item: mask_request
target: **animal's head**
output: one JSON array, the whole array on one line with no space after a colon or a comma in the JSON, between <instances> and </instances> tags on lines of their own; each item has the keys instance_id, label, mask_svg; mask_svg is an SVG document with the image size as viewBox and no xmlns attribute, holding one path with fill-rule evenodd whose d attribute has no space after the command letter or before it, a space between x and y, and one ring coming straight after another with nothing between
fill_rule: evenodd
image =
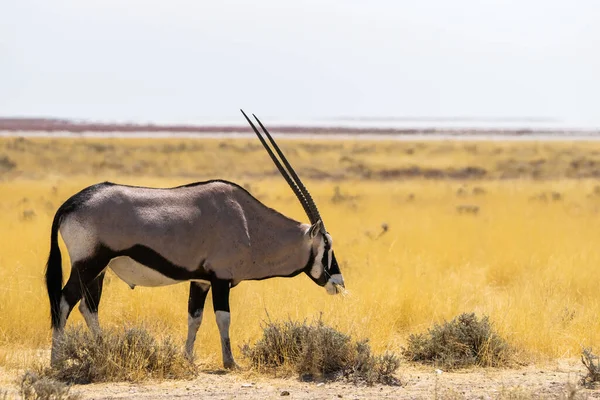
<instances>
[{"instance_id":1,"label":"animal's head","mask_svg":"<svg viewBox=\"0 0 600 400\"><path fill-rule=\"evenodd\" d=\"M322 221L320 220L310 226L306 234L312 242L312 247L311 258L312 264L307 272L314 281L321 286L325 286L327 293L332 295L340 293L344 288L344 281L333 250L333 241L331 235L325 231Z\"/></svg>"},{"instance_id":2,"label":"animal's head","mask_svg":"<svg viewBox=\"0 0 600 400\"><path fill-rule=\"evenodd\" d=\"M344 281L334 254L332 237L326 230L316 205L310 194L267 130L258 118L253 115L267 137L283 163L283 165L275 155L259 131L245 113L240 110L260 140L278 169L293 190L304 209L311 223L306 232L308 238L311 242L312 250L306 273L318 284L325 287L328 294L336 294L342 292L344 288Z\"/></svg>"}]
</instances>

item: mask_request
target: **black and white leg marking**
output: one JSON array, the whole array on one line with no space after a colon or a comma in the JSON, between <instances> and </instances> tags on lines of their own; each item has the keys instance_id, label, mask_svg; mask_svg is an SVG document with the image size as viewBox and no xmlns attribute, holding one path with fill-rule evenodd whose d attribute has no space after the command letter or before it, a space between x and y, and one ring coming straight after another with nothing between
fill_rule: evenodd
<instances>
[{"instance_id":1,"label":"black and white leg marking","mask_svg":"<svg viewBox=\"0 0 600 400\"><path fill-rule=\"evenodd\" d=\"M197 332L202 322L204 305L210 286L209 284L196 282L191 282L188 304L188 334L185 348L187 357L192 359L195 340Z\"/></svg>"},{"instance_id":2,"label":"black and white leg marking","mask_svg":"<svg viewBox=\"0 0 600 400\"><path fill-rule=\"evenodd\" d=\"M91 283L83 288L83 297L80 302L79 309L84 318L89 329L95 334L100 334L100 328L98 318L98 309L102 291L105 272L103 272L97 277Z\"/></svg>"},{"instance_id":3,"label":"black and white leg marking","mask_svg":"<svg viewBox=\"0 0 600 400\"><path fill-rule=\"evenodd\" d=\"M212 292L213 304L216 318L216 322L218 327L221 339L223 362L224 367L229 369L237 367L232 354L229 334L230 320L229 295L230 289L230 281L215 279L211 282L212 288Z\"/></svg>"},{"instance_id":4,"label":"black and white leg marking","mask_svg":"<svg viewBox=\"0 0 600 400\"><path fill-rule=\"evenodd\" d=\"M73 263L70 276L66 284L62 290L60 305L60 311L59 326L53 329L52 347L51 354L51 364L55 363L58 356L57 352L59 344L63 334L67 319L77 302L81 300L85 293L88 300L83 308L86 312L90 309L86 322L93 325L97 322L97 308L101 291L101 280L98 280L98 284L96 292L94 294L93 283L103 272L111 258L102 252L100 252L93 257ZM94 304L91 310L89 304ZM90 312L95 308L95 313ZM90 322L87 322L89 317Z\"/></svg>"}]
</instances>

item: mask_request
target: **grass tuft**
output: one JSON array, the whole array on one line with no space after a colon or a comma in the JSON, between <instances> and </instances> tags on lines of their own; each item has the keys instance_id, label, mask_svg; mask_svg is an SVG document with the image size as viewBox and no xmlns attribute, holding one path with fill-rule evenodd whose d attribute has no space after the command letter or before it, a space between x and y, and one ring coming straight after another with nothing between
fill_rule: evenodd
<instances>
[{"instance_id":1,"label":"grass tuft","mask_svg":"<svg viewBox=\"0 0 600 400\"><path fill-rule=\"evenodd\" d=\"M593 389L600 386L600 357L592 353L591 349L583 349L581 360L587 370L587 374L581 379L581 383L584 387Z\"/></svg>"},{"instance_id":2,"label":"grass tuft","mask_svg":"<svg viewBox=\"0 0 600 400\"><path fill-rule=\"evenodd\" d=\"M441 325L435 324L433 328L429 329L428 334L412 334L408 340L408 346L403 353L409 360L414 361L434 364L436 366L448 369L453 369L472 366L495 367L508 365L510 357L510 349L506 341L495 332L485 315L480 321L474 313L463 313L451 321Z\"/></svg>"},{"instance_id":3,"label":"grass tuft","mask_svg":"<svg viewBox=\"0 0 600 400\"><path fill-rule=\"evenodd\" d=\"M310 324L290 320L278 323L274 322L267 322L263 328L263 335L253 347L247 344L242 347L242 355L250 360L251 367L260 372L278 372L299 374L303 379L320 379L331 380L344 379L358 383L365 383L369 385L380 383L392 385L400 383L393 375L399 366L399 360L392 352L381 355L373 355L367 340L355 342L347 335L325 324L322 320L318 320Z\"/></svg>"},{"instance_id":4,"label":"grass tuft","mask_svg":"<svg viewBox=\"0 0 600 400\"><path fill-rule=\"evenodd\" d=\"M81 397L79 394L71 392L71 387L63 382L58 381L50 377L42 376L35 372L28 371L19 379L18 384L21 398L25 400L77 400Z\"/></svg>"},{"instance_id":5,"label":"grass tuft","mask_svg":"<svg viewBox=\"0 0 600 400\"><path fill-rule=\"evenodd\" d=\"M100 336L95 336L88 330L82 327L77 327L66 332L59 348L59 353L57 364L52 368L46 370L45 374L50 377L62 381L77 383L85 383L119 381L140 381L150 379L189 379L195 376L195 367L184 355L182 351L168 335L161 342L157 342L148 331L140 327L106 330Z\"/></svg>"}]
</instances>

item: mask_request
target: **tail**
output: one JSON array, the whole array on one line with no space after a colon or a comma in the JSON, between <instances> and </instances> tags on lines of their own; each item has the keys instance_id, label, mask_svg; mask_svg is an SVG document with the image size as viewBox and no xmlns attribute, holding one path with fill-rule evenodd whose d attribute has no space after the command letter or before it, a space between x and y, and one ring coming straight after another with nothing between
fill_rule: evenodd
<instances>
[{"instance_id":1,"label":"tail","mask_svg":"<svg viewBox=\"0 0 600 400\"><path fill-rule=\"evenodd\" d=\"M58 232L63 213L62 208L59 208L54 218L51 229L50 251L47 264L45 276L47 290L50 304L51 318L51 324L52 328L56 328L59 326L60 318L60 305L63 281L62 272L62 259L58 241Z\"/></svg>"}]
</instances>

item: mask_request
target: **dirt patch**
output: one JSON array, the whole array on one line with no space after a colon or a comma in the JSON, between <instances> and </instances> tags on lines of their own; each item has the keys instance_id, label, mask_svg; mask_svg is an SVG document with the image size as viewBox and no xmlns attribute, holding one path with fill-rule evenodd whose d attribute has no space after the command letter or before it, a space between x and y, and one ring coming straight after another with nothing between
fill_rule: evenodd
<instances>
[{"instance_id":1,"label":"dirt patch","mask_svg":"<svg viewBox=\"0 0 600 400\"><path fill-rule=\"evenodd\" d=\"M276 379L248 374L244 372L234 373L206 370L195 379L190 381L147 382L142 384L121 383L76 385L72 391L81 394L83 399L106 399L129 398L156 400L175 398L262 399L288 398L293 399L392 399L429 399L436 398L469 399L526 398L546 399L565 398L575 389L575 398L600 398L600 392L574 386L585 372L579 359L558 360L549 364L513 369L478 368L454 372L445 372L426 367L407 365L401 367L398 376L403 382L403 386L357 386L347 383L330 383L302 382L296 379ZM18 393L12 383L16 376L12 376L5 371L0 371L0 390L8 390L10 395Z\"/></svg>"}]
</instances>

